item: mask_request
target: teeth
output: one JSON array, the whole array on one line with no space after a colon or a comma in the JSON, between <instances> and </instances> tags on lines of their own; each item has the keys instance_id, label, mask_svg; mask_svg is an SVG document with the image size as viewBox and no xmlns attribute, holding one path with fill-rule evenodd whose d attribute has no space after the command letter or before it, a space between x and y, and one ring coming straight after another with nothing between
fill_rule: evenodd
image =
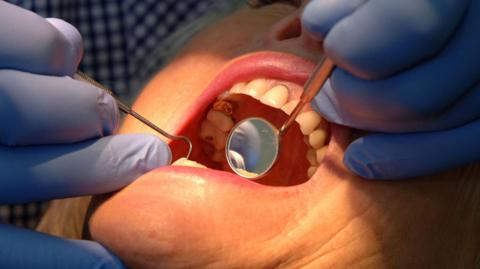
<instances>
[{"instance_id":1,"label":"teeth","mask_svg":"<svg viewBox=\"0 0 480 269\"><path fill-rule=\"evenodd\" d=\"M307 172L307 174L309 178L313 176L317 170L318 167L316 166L310 166Z\"/></svg>"},{"instance_id":2,"label":"teeth","mask_svg":"<svg viewBox=\"0 0 480 269\"><path fill-rule=\"evenodd\" d=\"M285 105L288 99L289 93L289 92L287 87L283 85L279 85L274 87L264 94L260 101L265 104L275 108L280 108Z\"/></svg>"},{"instance_id":3,"label":"teeth","mask_svg":"<svg viewBox=\"0 0 480 269\"><path fill-rule=\"evenodd\" d=\"M318 129L314 131L308 136L308 144L314 149L319 149L326 144L327 134L326 130Z\"/></svg>"},{"instance_id":4,"label":"teeth","mask_svg":"<svg viewBox=\"0 0 480 269\"><path fill-rule=\"evenodd\" d=\"M321 163L322 162L324 158L328 147L326 146L322 147L322 148L317 150L316 153L316 158L318 163Z\"/></svg>"},{"instance_id":5,"label":"teeth","mask_svg":"<svg viewBox=\"0 0 480 269\"><path fill-rule=\"evenodd\" d=\"M309 149L307 152L307 159L311 165L315 166L318 165L317 158L317 154L315 149Z\"/></svg>"},{"instance_id":6,"label":"teeth","mask_svg":"<svg viewBox=\"0 0 480 269\"><path fill-rule=\"evenodd\" d=\"M248 178L252 178L253 179L259 176L259 174L252 172L247 171L242 169L237 169L236 171L240 174Z\"/></svg>"},{"instance_id":7,"label":"teeth","mask_svg":"<svg viewBox=\"0 0 480 269\"><path fill-rule=\"evenodd\" d=\"M245 88L246 85L248 85L244 82L243 82L235 84L232 88L231 88L229 92L232 93L242 93Z\"/></svg>"},{"instance_id":8,"label":"teeth","mask_svg":"<svg viewBox=\"0 0 480 269\"><path fill-rule=\"evenodd\" d=\"M261 95L262 97L268 89L267 86L267 81L264 79L257 79L248 83L246 87L245 88L245 92L249 95L257 99L260 99Z\"/></svg>"},{"instance_id":9,"label":"teeth","mask_svg":"<svg viewBox=\"0 0 480 269\"><path fill-rule=\"evenodd\" d=\"M200 129L200 138L208 142L214 142L215 130L211 123L205 121L203 122L202 123Z\"/></svg>"},{"instance_id":10,"label":"teeth","mask_svg":"<svg viewBox=\"0 0 480 269\"><path fill-rule=\"evenodd\" d=\"M304 135L308 135L312 133L319 124L321 120L321 117L314 111L308 111L306 112L300 113L296 119L299 125L301 130Z\"/></svg>"},{"instance_id":11,"label":"teeth","mask_svg":"<svg viewBox=\"0 0 480 269\"><path fill-rule=\"evenodd\" d=\"M215 127L211 122L207 121L203 121L201 125L200 132L200 136L204 141L208 142L213 145L215 149L220 150L224 148L226 143L226 134L220 130Z\"/></svg>"},{"instance_id":12,"label":"teeth","mask_svg":"<svg viewBox=\"0 0 480 269\"><path fill-rule=\"evenodd\" d=\"M220 112L226 115L231 116L233 113L233 106L229 101L223 100L217 100L213 105L212 109L216 111Z\"/></svg>"},{"instance_id":13,"label":"teeth","mask_svg":"<svg viewBox=\"0 0 480 269\"><path fill-rule=\"evenodd\" d=\"M296 106L298 105L299 101L300 100L293 100L289 102L283 106L282 106L281 110L285 112L286 114L290 115Z\"/></svg>"},{"instance_id":14,"label":"teeth","mask_svg":"<svg viewBox=\"0 0 480 269\"><path fill-rule=\"evenodd\" d=\"M219 129L224 132L228 132L234 125L232 118L228 116L221 112L213 110L210 110L207 115L207 119L214 125Z\"/></svg>"},{"instance_id":15,"label":"teeth","mask_svg":"<svg viewBox=\"0 0 480 269\"><path fill-rule=\"evenodd\" d=\"M180 158L171 165L174 166L183 166L194 167L203 168L207 168L207 167L201 164L194 161L188 160L185 158Z\"/></svg>"}]
</instances>

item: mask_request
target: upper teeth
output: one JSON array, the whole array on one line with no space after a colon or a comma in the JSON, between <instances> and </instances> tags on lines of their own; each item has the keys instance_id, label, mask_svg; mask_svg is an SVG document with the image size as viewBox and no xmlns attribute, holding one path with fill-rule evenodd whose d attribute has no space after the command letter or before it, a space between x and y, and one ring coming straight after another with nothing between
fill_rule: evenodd
<instances>
[{"instance_id":1,"label":"upper teeth","mask_svg":"<svg viewBox=\"0 0 480 269\"><path fill-rule=\"evenodd\" d=\"M298 103L298 98L294 98L290 88L284 84L280 84L276 81L267 79L256 79L247 83L243 82L235 84L230 90L220 95L217 101L208 113L201 126L200 137L215 148L217 150L209 157L216 162L225 162L224 151L227 135L234 125L232 117L232 105L225 101L224 99L233 94L244 94L250 96L264 104L281 110L288 114L290 114ZM321 125L321 117L313 110L306 109L297 116L296 120L300 127L301 132L306 136L305 140L310 148L307 158L312 166L308 170L308 176L311 177L322 160L326 150L327 131Z\"/></svg>"},{"instance_id":2,"label":"upper teeth","mask_svg":"<svg viewBox=\"0 0 480 269\"><path fill-rule=\"evenodd\" d=\"M285 85L279 85L274 87L268 91L261 97L260 101L265 104L271 106L271 107L280 108L286 104L288 99L289 94L288 89Z\"/></svg>"},{"instance_id":3,"label":"upper teeth","mask_svg":"<svg viewBox=\"0 0 480 269\"><path fill-rule=\"evenodd\" d=\"M234 125L233 119L225 114L221 112L214 110L210 110L207 115L207 119L211 122L214 123L217 128L224 132L228 132Z\"/></svg>"}]
</instances>

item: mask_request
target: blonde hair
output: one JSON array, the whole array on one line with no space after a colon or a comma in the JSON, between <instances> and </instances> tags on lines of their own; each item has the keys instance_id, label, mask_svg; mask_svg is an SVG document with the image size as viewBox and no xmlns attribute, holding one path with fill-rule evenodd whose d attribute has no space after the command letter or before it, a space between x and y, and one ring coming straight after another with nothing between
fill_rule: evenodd
<instances>
[{"instance_id":1,"label":"blonde hair","mask_svg":"<svg viewBox=\"0 0 480 269\"><path fill-rule=\"evenodd\" d=\"M57 236L73 239L81 239L84 225L85 225L86 213L91 200L91 196L86 197L81 197L57 200L51 202L47 211L42 218L37 228L38 231Z\"/></svg>"}]
</instances>

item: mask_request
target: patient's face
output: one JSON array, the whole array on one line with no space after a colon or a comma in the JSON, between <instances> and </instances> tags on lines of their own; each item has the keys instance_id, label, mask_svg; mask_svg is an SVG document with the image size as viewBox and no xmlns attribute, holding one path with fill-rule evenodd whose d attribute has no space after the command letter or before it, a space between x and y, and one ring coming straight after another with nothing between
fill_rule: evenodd
<instances>
[{"instance_id":1,"label":"patient's face","mask_svg":"<svg viewBox=\"0 0 480 269\"><path fill-rule=\"evenodd\" d=\"M194 142L193 160L210 169L178 166L160 168L143 176L101 205L89 221L92 237L111 249L132 268L301 268L424 268L434 265L452 267L442 259L446 254L452 263L464 258L470 259L471 247L480 242L467 243L466 238L478 238L478 234L469 233L473 217L458 209L464 198L460 190L474 181L468 178L477 171L460 174L454 172L431 179L422 179L398 183L368 182L349 173L341 162L345 148L351 140L348 129L328 124L309 108L304 110L295 126L287 133L282 144L282 157L272 173L257 182L248 181L229 173L223 154L225 138L233 124L248 116L262 116L279 126L297 102L304 83L321 53L320 45L308 39L298 23L299 8L286 4L275 4L256 9L244 8L202 33L187 46L184 52L150 82L136 102L135 109L166 130L188 135ZM128 118L120 132L151 132L151 130ZM185 147L180 143L171 143L175 159L185 154Z\"/></svg>"}]
</instances>

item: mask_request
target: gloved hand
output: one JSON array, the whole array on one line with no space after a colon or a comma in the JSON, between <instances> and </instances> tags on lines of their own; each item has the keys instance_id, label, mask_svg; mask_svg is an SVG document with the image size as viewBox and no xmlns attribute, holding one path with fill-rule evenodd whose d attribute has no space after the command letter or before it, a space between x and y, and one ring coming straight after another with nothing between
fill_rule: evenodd
<instances>
[{"instance_id":1,"label":"gloved hand","mask_svg":"<svg viewBox=\"0 0 480 269\"><path fill-rule=\"evenodd\" d=\"M354 172L364 177L382 179L393 179L424 175L480 160L480 144L476 141L480 134L480 58L480 2L471 0L460 1L442 0L332 0L312 0L306 7L302 17L302 23L315 38L324 42L325 52L338 66L327 83L311 104L329 121L359 129L380 132L354 141L346 151L344 162Z\"/></svg>"},{"instance_id":2,"label":"gloved hand","mask_svg":"<svg viewBox=\"0 0 480 269\"><path fill-rule=\"evenodd\" d=\"M119 113L114 99L100 90L88 84L74 80L70 76L74 74L82 55L81 36L75 28L64 21L53 19L48 21L30 12L0 0L0 172L0 204L7 204L103 193L113 191L126 185L147 171L170 162L171 154L167 145L153 136L143 135L124 135L110 136L119 123ZM0 263L2 268L122 268L122 263L99 244L94 242L65 240L1 224L0 229Z\"/></svg>"}]
</instances>

